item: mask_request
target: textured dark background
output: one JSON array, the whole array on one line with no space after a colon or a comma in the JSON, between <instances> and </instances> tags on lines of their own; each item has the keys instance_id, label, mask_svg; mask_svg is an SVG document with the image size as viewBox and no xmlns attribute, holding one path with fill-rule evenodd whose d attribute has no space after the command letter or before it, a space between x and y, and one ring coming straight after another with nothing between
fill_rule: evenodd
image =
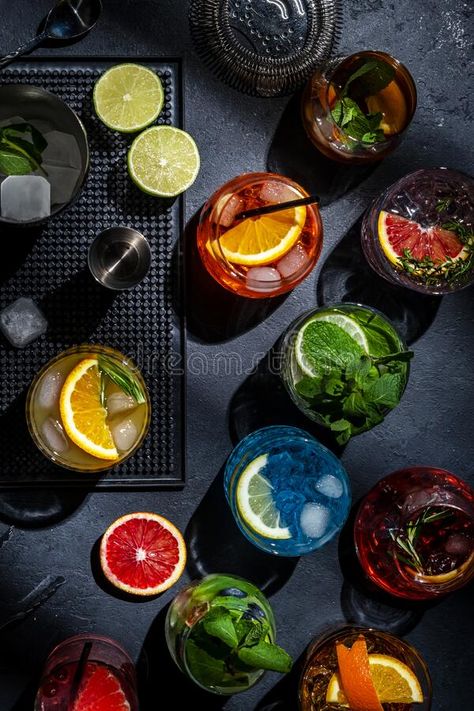
<instances>
[{"instance_id":1,"label":"textured dark background","mask_svg":"<svg viewBox=\"0 0 474 711\"><path fill-rule=\"evenodd\" d=\"M219 472L231 447L230 430L245 431L253 388L247 389L239 399L238 418L229 418L229 402L247 376L237 366L226 372L218 355L228 350L242 355L244 370L250 368L255 353L265 353L292 318L316 303L317 271L259 324L244 331L245 323L254 316L245 309L231 312L241 335L220 337L218 332L189 334L188 353L193 360L188 379L187 485L183 491L146 493L90 493L81 500L51 496L43 503L32 497L23 502L26 510L63 507L62 521L34 529L18 528L0 550L1 598L3 606L19 599L50 572L65 575L66 583L34 616L0 633L0 708L4 711L25 711L32 708L31 694L45 656L53 644L71 634L88 630L109 635L123 643L145 672L147 658L155 703L143 702L143 709L167 707L181 709L197 702L205 707L244 711L278 707L272 704L291 689L292 680L280 683L277 675L270 674L254 690L228 700L204 699L173 670L162 646L162 611L176 591L170 591L157 600L136 603L123 601L104 590L94 576L94 544L112 519L128 511L152 509L167 516L188 533L190 573L230 569L269 583L281 642L297 659L313 636L333 622L344 621L340 598L343 583L336 540L322 551L300 560L295 568L257 557L236 535L219 493ZM472 69L472 3L455 0L358 0L346 1L341 51L374 48L390 51L410 67L419 89L419 110L402 146L356 189L324 209L325 243L320 266L378 192L406 172L420 167L443 165L472 171L472 115L469 73ZM352 480L355 501L382 475L408 464L432 464L447 468L473 481L473 401L472 374L474 293L471 289L443 299L437 311L415 305L416 322L435 316L429 328L413 343L416 353L409 386L401 404L380 427L351 441L342 456ZM216 81L191 51L186 19L187 3L179 0L104 0L105 11L98 28L82 42L61 51L65 54L112 55L133 57L185 55L186 128L195 136L202 155L202 171L186 198L189 220L217 185L241 172L266 168L266 157L288 99L266 100L243 97ZM472 585L429 609L408 637L425 656L434 678L434 711L471 708L474 694ZM0 0L0 50L5 53L29 37L51 0ZM170 693L175 702L163 702ZM140 654L146 639L147 654ZM8 525L0 523L0 536ZM253 412L251 423L260 421Z\"/></svg>"}]
</instances>

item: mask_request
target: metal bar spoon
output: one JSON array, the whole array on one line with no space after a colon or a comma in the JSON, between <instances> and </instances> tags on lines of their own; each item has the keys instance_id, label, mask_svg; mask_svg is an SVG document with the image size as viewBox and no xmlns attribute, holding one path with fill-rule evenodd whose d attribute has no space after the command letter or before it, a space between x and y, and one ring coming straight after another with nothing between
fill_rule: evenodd
<instances>
[{"instance_id":1,"label":"metal bar spoon","mask_svg":"<svg viewBox=\"0 0 474 711\"><path fill-rule=\"evenodd\" d=\"M60 41L77 39L91 30L98 20L102 10L102 0L59 0L54 7L50 10L43 23L43 28L42 32L13 52L0 59L0 70L21 56L30 52L45 41L50 40Z\"/></svg>"}]
</instances>

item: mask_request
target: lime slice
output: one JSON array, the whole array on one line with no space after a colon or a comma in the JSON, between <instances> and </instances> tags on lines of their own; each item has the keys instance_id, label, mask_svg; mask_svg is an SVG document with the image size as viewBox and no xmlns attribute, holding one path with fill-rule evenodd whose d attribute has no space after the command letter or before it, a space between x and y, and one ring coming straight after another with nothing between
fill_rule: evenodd
<instances>
[{"instance_id":1,"label":"lime slice","mask_svg":"<svg viewBox=\"0 0 474 711\"><path fill-rule=\"evenodd\" d=\"M120 132L129 133L141 130L152 123L158 116L163 106L164 94L160 78L150 69L138 64L127 63L114 66L105 72L95 84L93 95L94 108L98 117L107 127Z\"/></svg>"},{"instance_id":2,"label":"lime slice","mask_svg":"<svg viewBox=\"0 0 474 711\"><path fill-rule=\"evenodd\" d=\"M298 365L305 375L313 377L317 374L314 369L314 364L309 361L305 354L305 334L309 326L317 321L331 323L339 327L367 353L369 353L369 345L365 334L358 322L349 316L338 312L323 312L316 315L305 323L298 333L295 344L295 354Z\"/></svg>"},{"instance_id":3,"label":"lime slice","mask_svg":"<svg viewBox=\"0 0 474 711\"><path fill-rule=\"evenodd\" d=\"M193 184L199 171L200 161L198 149L192 137L186 132L172 126L153 126L142 133L133 141L128 154L128 169L130 176L136 185L143 191L149 194L162 197L173 197L183 192Z\"/></svg>"},{"instance_id":4,"label":"lime slice","mask_svg":"<svg viewBox=\"0 0 474 711\"><path fill-rule=\"evenodd\" d=\"M286 539L291 538L290 530L285 527L280 527L280 514L275 505L272 493L273 486L260 472L266 466L268 459L268 453L258 457L249 464L242 474L239 480L236 494L238 510L243 520L253 531L266 538L279 539Z\"/></svg>"}]
</instances>

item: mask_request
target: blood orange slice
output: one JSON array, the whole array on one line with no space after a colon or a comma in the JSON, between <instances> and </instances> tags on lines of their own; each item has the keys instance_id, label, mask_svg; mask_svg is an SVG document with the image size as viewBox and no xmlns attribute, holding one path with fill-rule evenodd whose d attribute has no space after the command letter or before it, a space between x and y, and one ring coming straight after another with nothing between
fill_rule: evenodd
<instances>
[{"instance_id":1,"label":"blood orange slice","mask_svg":"<svg viewBox=\"0 0 474 711\"><path fill-rule=\"evenodd\" d=\"M436 265L448 264L450 259L467 258L469 253L456 234L439 226L433 226L425 228L413 221L398 215L381 210L378 221L378 235L381 246L387 258L394 264L400 265L406 254L407 249L413 259L420 261L428 257Z\"/></svg>"},{"instance_id":2,"label":"blood orange slice","mask_svg":"<svg viewBox=\"0 0 474 711\"><path fill-rule=\"evenodd\" d=\"M105 666L100 666L94 663L88 663L76 698L71 711L130 711L130 705L119 681L113 672Z\"/></svg>"},{"instance_id":3,"label":"blood orange slice","mask_svg":"<svg viewBox=\"0 0 474 711\"><path fill-rule=\"evenodd\" d=\"M103 572L111 584L130 594L146 596L155 595L164 591L176 583L183 572L186 560L186 545L180 532L168 519L153 513L132 513L121 517L112 523L103 535L100 547L100 559Z\"/></svg>"}]
</instances>

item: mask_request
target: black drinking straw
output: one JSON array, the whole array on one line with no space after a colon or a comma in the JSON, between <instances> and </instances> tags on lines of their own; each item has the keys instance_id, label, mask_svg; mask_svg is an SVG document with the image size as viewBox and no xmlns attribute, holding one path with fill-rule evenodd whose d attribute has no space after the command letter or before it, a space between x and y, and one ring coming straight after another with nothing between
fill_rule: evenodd
<instances>
[{"instance_id":1,"label":"black drinking straw","mask_svg":"<svg viewBox=\"0 0 474 711\"><path fill-rule=\"evenodd\" d=\"M240 220L246 219L252 217L263 215L292 208L306 205L320 203L320 198L316 195L310 195L310 196L286 202L272 204L248 210L245 210L237 214L235 219Z\"/></svg>"},{"instance_id":2,"label":"black drinking straw","mask_svg":"<svg viewBox=\"0 0 474 711\"><path fill-rule=\"evenodd\" d=\"M80 685L92 647L92 642L90 641L84 644L75 673L73 678L69 695L68 710L73 708Z\"/></svg>"}]
</instances>

